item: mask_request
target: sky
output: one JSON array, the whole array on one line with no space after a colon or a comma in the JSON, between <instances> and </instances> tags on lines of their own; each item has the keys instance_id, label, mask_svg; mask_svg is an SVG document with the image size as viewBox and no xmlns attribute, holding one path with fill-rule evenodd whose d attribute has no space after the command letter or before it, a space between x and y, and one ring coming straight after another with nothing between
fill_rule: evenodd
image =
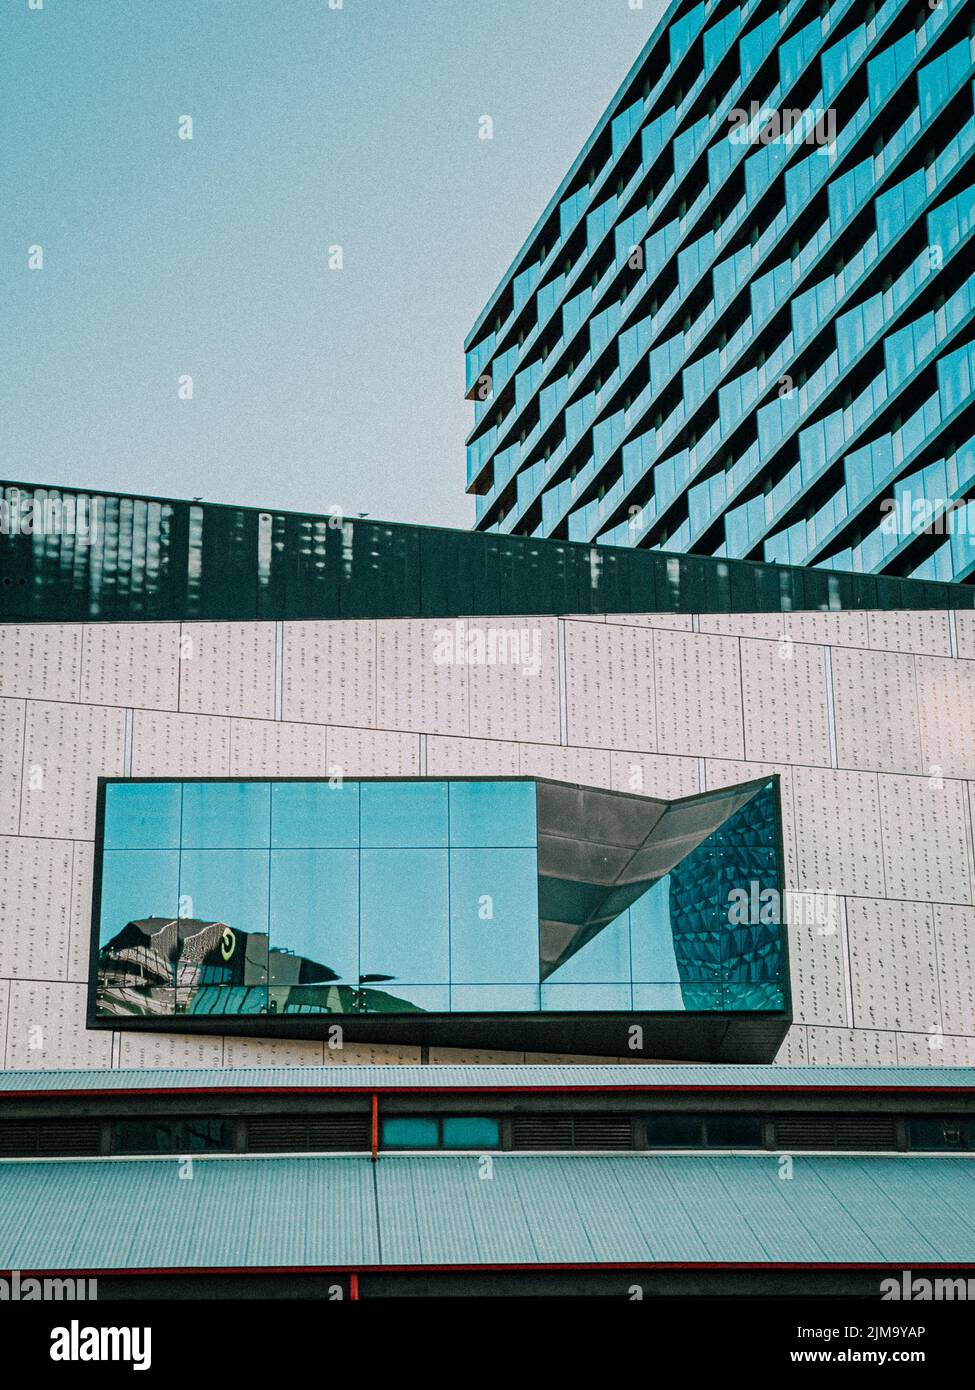
<instances>
[{"instance_id":1,"label":"sky","mask_svg":"<svg viewBox=\"0 0 975 1390\"><path fill-rule=\"evenodd\" d=\"M662 0L497 0L5 0L0 17L0 116L6 136L0 219L0 285L6 346L0 371L0 445L4 478L264 506L466 527L473 523L473 499L467 498L464 441L473 419L464 392L463 339L658 21ZM493 140L478 138L483 115L493 118Z\"/></svg>"}]
</instances>

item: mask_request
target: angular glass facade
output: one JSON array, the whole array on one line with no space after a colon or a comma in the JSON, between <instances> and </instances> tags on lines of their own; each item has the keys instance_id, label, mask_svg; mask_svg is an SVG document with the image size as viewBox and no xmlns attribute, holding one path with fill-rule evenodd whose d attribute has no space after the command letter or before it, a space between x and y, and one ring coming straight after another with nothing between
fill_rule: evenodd
<instances>
[{"instance_id":1,"label":"angular glass facade","mask_svg":"<svg viewBox=\"0 0 975 1390\"><path fill-rule=\"evenodd\" d=\"M101 786L98 869L93 924L94 1022L183 1021L192 1027L237 1018L261 1032L323 1016L403 1015L785 1013L789 1002L781 893L777 783L765 780L673 802L570 785L516 778L503 780L183 781L105 780Z\"/></svg>"},{"instance_id":2,"label":"angular glass facade","mask_svg":"<svg viewBox=\"0 0 975 1390\"><path fill-rule=\"evenodd\" d=\"M468 482L482 530L948 581L971 578L975 565L975 287L968 251L975 221L975 48L970 7L957 0L919 6L910 0L783 0L779 3L678 0L672 5L467 339L467 385L476 413L468 444Z\"/></svg>"}]
</instances>

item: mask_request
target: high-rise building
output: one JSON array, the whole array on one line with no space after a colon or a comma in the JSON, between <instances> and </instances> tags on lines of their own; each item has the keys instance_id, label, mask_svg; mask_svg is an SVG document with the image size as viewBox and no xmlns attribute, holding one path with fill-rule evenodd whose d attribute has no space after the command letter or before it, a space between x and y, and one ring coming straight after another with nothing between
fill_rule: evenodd
<instances>
[{"instance_id":1,"label":"high-rise building","mask_svg":"<svg viewBox=\"0 0 975 1390\"><path fill-rule=\"evenodd\" d=\"M972 14L962 0L861 2L785 0L781 3L674 0L476 323L467 340L467 383L476 418L468 443L468 480L481 530L885 574L971 581L975 568L975 287L968 258L975 208Z\"/></svg>"}]
</instances>

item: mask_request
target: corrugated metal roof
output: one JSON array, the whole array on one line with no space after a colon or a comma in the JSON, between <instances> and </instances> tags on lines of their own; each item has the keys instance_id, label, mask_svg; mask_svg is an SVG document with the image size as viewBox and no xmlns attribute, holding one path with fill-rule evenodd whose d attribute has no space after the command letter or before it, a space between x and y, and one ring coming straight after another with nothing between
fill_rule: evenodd
<instances>
[{"instance_id":1,"label":"corrugated metal roof","mask_svg":"<svg viewBox=\"0 0 975 1390\"><path fill-rule=\"evenodd\" d=\"M170 1090L228 1088L426 1089L656 1086L841 1087L933 1087L962 1088L975 1086L975 1068L740 1065L650 1064L512 1065L339 1065L332 1066L205 1069L133 1069L0 1071L0 1094L25 1091L140 1090Z\"/></svg>"},{"instance_id":2,"label":"corrugated metal roof","mask_svg":"<svg viewBox=\"0 0 975 1390\"><path fill-rule=\"evenodd\" d=\"M177 1159L0 1161L0 1268L27 1270L107 1270L547 1264L760 1263L964 1264L975 1259L975 1160L962 1156L798 1156L786 1181L776 1155L630 1154L492 1155L489 1166L479 1154L388 1155L374 1164L365 1156L194 1158L191 1178L180 1178Z\"/></svg>"}]
</instances>

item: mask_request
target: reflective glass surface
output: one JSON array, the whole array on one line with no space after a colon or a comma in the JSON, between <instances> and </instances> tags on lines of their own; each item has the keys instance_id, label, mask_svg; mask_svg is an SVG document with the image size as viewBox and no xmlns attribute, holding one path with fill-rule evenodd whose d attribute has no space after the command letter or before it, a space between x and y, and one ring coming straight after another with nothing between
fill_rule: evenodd
<instances>
[{"instance_id":1,"label":"reflective glass surface","mask_svg":"<svg viewBox=\"0 0 975 1390\"><path fill-rule=\"evenodd\" d=\"M178 1015L494 1014L785 1010L787 999L778 860L778 801L775 781L748 784L674 802L540 780L376 780L342 783L249 781L107 782L104 791L98 915L97 1013L106 1018Z\"/></svg>"}]
</instances>

